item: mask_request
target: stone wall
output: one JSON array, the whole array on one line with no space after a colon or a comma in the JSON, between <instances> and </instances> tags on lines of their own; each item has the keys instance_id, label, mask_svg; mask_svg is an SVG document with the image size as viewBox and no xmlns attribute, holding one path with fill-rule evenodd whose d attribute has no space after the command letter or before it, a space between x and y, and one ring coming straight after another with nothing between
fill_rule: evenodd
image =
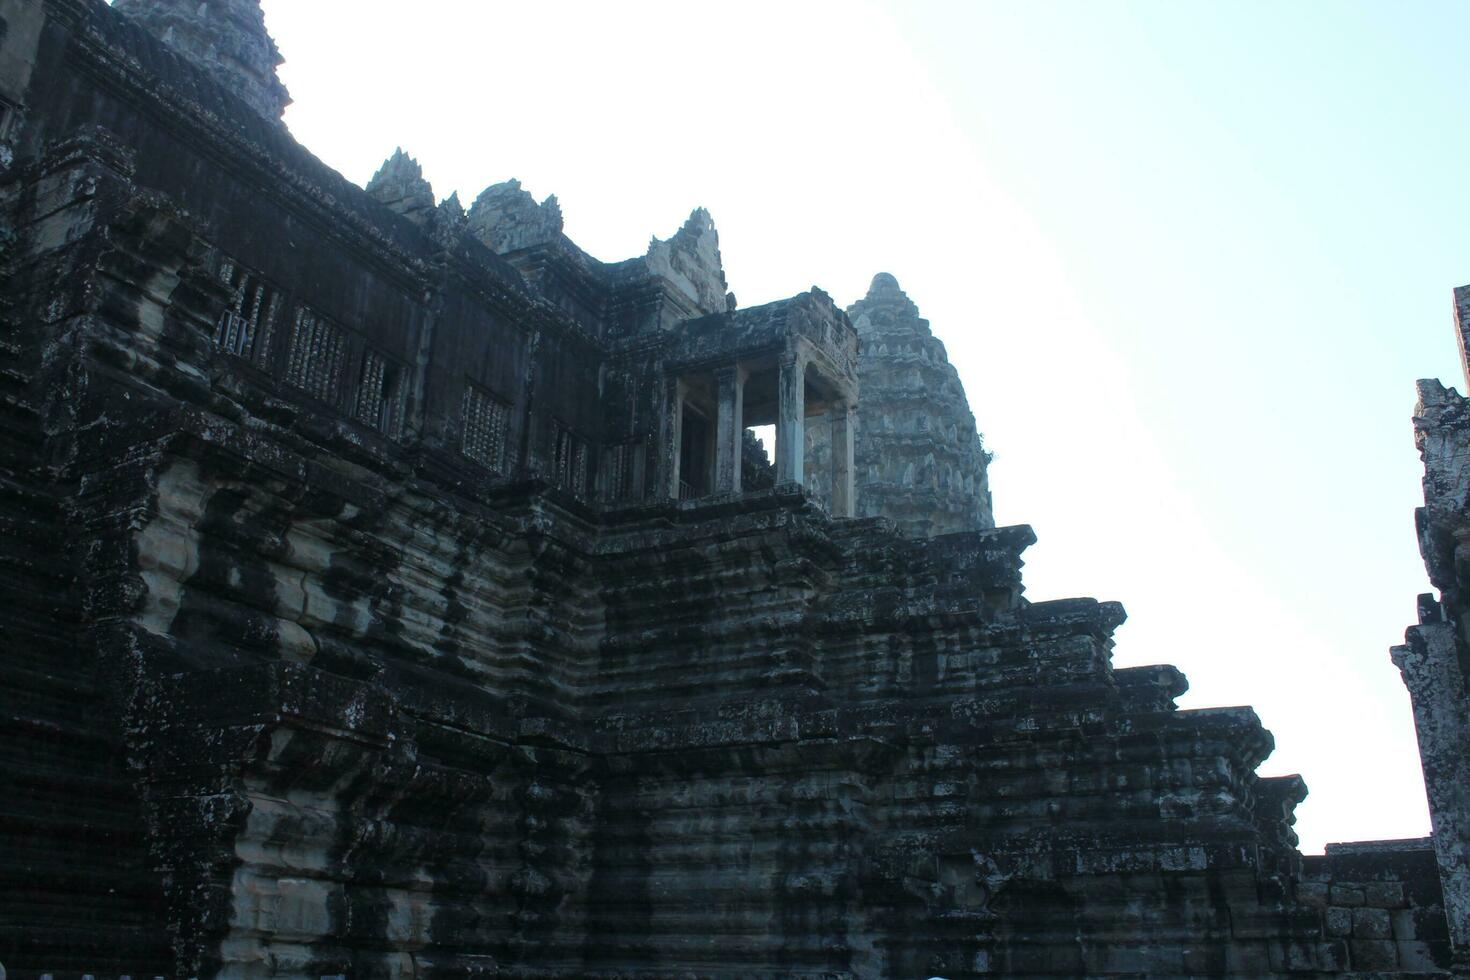
<instances>
[{"instance_id":1,"label":"stone wall","mask_svg":"<svg viewBox=\"0 0 1470 980\"><path fill-rule=\"evenodd\" d=\"M1432 839L1327 845L1325 855L1305 858L1305 880L1298 892L1304 902L1325 909L1328 934L1348 941L1355 966L1364 971L1436 973L1451 957L1450 940Z\"/></svg>"}]
</instances>

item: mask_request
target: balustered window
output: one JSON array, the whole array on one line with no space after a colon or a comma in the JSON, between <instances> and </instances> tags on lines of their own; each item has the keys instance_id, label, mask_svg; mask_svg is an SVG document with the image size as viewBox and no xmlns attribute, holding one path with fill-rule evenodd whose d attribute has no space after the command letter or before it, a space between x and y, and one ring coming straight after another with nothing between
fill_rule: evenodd
<instances>
[{"instance_id":1,"label":"balustered window","mask_svg":"<svg viewBox=\"0 0 1470 980\"><path fill-rule=\"evenodd\" d=\"M607 501L615 502L637 499L642 495L643 444L639 441L612 446L606 450L605 495Z\"/></svg>"},{"instance_id":2,"label":"balustered window","mask_svg":"<svg viewBox=\"0 0 1470 980\"><path fill-rule=\"evenodd\" d=\"M365 352L357 393L356 417L360 421L377 429L391 438L398 438L401 434L406 396L403 368L371 348Z\"/></svg>"},{"instance_id":3,"label":"balustered window","mask_svg":"<svg viewBox=\"0 0 1470 980\"><path fill-rule=\"evenodd\" d=\"M463 426L462 451L465 456L496 472L503 472L506 439L509 417L509 404L476 385L470 383L465 390L462 409Z\"/></svg>"},{"instance_id":4,"label":"balustered window","mask_svg":"<svg viewBox=\"0 0 1470 980\"><path fill-rule=\"evenodd\" d=\"M554 438L552 476L558 486L578 497L584 496L586 492L588 469L587 459L588 449L586 441L557 421L554 425Z\"/></svg>"},{"instance_id":5,"label":"balustered window","mask_svg":"<svg viewBox=\"0 0 1470 980\"><path fill-rule=\"evenodd\" d=\"M287 356L285 378L287 382L326 402L336 404L340 398L344 364L347 354L347 336L343 330L309 309L302 306L297 312L292 324Z\"/></svg>"},{"instance_id":6,"label":"balustered window","mask_svg":"<svg viewBox=\"0 0 1470 980\"><path fill-rule=\"evenodd\" d=\"M256 274L225 258L220 264L218 272L219 280L233 292L229 302L217 321L214 342L217 347L230 353L262 364L268 360L281 301L280 292Z\"/></svg>"}]
</instances>

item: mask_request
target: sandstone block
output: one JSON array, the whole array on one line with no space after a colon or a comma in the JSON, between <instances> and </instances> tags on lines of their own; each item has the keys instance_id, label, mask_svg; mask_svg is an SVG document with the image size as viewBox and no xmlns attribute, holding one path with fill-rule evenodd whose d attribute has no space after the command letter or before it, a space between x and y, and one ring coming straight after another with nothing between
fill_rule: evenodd
<instances>
[{"instance_id":1,"label":"sandstone block","mask_svg":"<svg viewBox=\"0 0 1470 980\"><path fill-rule=\"evenodd\" d=\"M1401 908L1407 905L1403 885L1399 882L1372 882L1363 884L1365 904L1376 908L1391 909Z\"/></svg>"},{"instance_id":2,"label":"sandstone block","mask_svg":"<svg viewBox=\"0 0 1470 980\"><path fill-rule=\"evenodd\" d=\"M1431 945L1423 941L1412 940L1396 942L1399 968L1406 972L1436 972L1443 966L1435 961Z\"/></svg>"},{"instance_id":3,"label":"sandstone block","mask_svg":"<svg viewBox=\"0 0 1470 980\"><path fill-rule=\"evenodd\" d=\"M1352 936L1357 939L1388 939L1392 936L1388 914L1385 910L1376 908L1360 908L1352 911Z\"/></svg>"},{"instance_id":4,"label":"sandstone block","mask_svg":"<svg viewBox=\"0 0 1470 980\"><path fill-rule=\"evenodd\" d=\"M1305 905L1321 908L1325 908L1328 904L1329 894L1329 884L1324 882L1303 882L1298 885L1296 895L1298 901Z\"/></svg>"},{"instance_id":5,"label":"sandstone block","mask_svg":"<svg viewBox=\"0 0 1470 980\"><path fill-rule=\"evenodd\" d=\"M1351 964L1354 970L1394 970L1398 964L1396 944L1390 941L1367 939L1353 939L1350 943Z\"/></svg>"}]
</instances>

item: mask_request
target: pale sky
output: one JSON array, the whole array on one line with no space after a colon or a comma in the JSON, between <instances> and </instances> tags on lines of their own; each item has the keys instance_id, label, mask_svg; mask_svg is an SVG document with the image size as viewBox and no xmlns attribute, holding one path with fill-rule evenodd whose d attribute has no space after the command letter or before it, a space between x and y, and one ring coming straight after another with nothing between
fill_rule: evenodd
<instances>
[{"instance_id":1,"label":"pale sky","mask_svg":"<svg viewBox=\"0 0 1470 980\"><path fill-rule=\"evenodd\" d=\"M1305 852L1332 841L1425 835L1429 830L1408 699L1389 657L1427 587L1411 518L1421 496L1411 424L1415 378L1435 376L1463 388L1450 321L1452 287L1470 281L1466 225L1470 144L1462 39L1470 34L1470 6L1446 3L1110 2L555 2L502 4L425 0L264 0L268 23L287 60L281 73L296 101L286 120L302 143L359 184L399 145L419 159L440 198L456 190L467 207L486 185L516 176L535 196L558 195L569 235L597 258L620 261L673 232L696 205L713 212L732 289L749 306L821 285L843 306L862 296L874 272L893 272L948 346L995 461L990 474L999 522L1032 524L1041 540L1028 554L1028 596L1121 599L1131 618L1118 632L1117 664L1176 663L1193 684L1184 706L1253 704L1278 741L1263 773L1302 772L1312 793L1297 815Z\"/></svg>"}]
</instances>

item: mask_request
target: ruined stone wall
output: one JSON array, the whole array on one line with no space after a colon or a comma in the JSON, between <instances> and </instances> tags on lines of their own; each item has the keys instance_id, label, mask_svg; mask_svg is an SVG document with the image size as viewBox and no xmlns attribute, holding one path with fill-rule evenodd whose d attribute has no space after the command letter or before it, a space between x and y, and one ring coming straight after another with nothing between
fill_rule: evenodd
<instances>
[{"instance_id":1,"label":"ruined stone wall","mask_svg":"<svg viewBox=\"0 0 1470 980\"><path fill-rule=\"evenodd\" d=\"M1304 858L1305 881L1298 889L1304 903L1325 908L1328 934L1348 941L1356 965L1365 970L1435 973L1449 957L1449 933L1432 839L1327 845L1325 855Z\"/></svg>"}]
</instances>

